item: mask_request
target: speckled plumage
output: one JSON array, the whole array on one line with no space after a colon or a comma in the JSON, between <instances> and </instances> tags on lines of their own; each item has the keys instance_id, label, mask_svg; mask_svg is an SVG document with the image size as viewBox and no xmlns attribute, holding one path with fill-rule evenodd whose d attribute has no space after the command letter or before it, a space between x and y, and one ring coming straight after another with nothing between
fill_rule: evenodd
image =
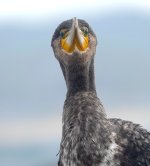
<instances>
[{"instance_id":1,"label":"speckled plumage","mask_svg":"<svg viewBox=\"0 0 150 166\"><path fill-rule=\"evenodd\" d=\"M64 28L70 29L72 20L69 20L62 23L56 30L53 37L52 41L52 45L55 55L59 62L63 72L67 87L67 95L64 106L63 115L63 126L62 139L61 141L58 166L150 166L150 133L138 125L128 121L124 121L120 119L108 119L105 112L104 108L96 93L94 74L94 57L96 50L96 46L97 42L96 37L89 25L84 20L79 20L80 27L84 26L88 27L89 31L89 36L90 42L89 49L85 52L81 53L76 51L69 55L61 50L59 34L59 31Z\"/></svg>"}]
</instances>

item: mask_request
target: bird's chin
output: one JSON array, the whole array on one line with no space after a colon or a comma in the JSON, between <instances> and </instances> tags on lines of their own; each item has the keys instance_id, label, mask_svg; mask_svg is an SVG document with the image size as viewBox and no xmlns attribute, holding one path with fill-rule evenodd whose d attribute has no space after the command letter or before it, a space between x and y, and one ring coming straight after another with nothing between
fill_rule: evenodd
<instances>
[{"instance_id":1,"label":"bird's chin","mask_svg":"<svg viewBox=\"0 0 150 166\"><path fill-rule=\"evenodd\" d=\"M89 49L90 48L85 49L84 51L80 51L76 46L74 50L72 51L74 52L67 52L66 50L62 49L60 50L64 51L62 52L69 56L72 56L77 55L81 56L87 53Z\"/></svg>"}]
</instances>

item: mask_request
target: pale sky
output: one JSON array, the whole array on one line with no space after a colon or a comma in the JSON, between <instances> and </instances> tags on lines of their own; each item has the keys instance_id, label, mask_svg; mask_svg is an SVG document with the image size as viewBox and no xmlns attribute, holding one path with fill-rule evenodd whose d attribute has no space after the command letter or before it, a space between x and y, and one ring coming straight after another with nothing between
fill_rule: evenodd
<instances>
[{"instance_id":1,"label":"pale sky","mask_svg":"<svg viewBox=\"0 0 150 166\"><path fill-rule=\"evenodd\" d=\"M111 12L109 11L114 10L117 8L135 8L145 13L149 13L150 9L150 1L148 0L97 0L77 0L73 1L69 0L44 0L40 1L34 0L28 0L24 1L16 0L1 0L0 3L0 19L12 18L16 18L21 17L31 19L39 17L43 17L47 15L54 17L55 13L61 16L61 14L70 13L83 12L81 13L87 12L92 10L96 12L96 11L103 12Z\"/></svg>"}]
</instances>

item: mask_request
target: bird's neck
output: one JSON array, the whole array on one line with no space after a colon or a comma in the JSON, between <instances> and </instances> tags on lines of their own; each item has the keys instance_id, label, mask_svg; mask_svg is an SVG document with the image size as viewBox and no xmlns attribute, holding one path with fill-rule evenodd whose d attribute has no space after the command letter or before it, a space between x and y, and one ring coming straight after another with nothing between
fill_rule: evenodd
<instances>
[{"instance_id":1,"label":"bird's neck","mask_svg":"<svg viewBox=\"0 0 150 166\"><path fill-rule=\"evenodd\" d=\"M77 93L78 92L92 92L96 93L95 85L94 68L94 59L92 59L90 63L70 63L66 71L65 77L67 86L67 96L73 95Z\"/></svg>"}]
</instances>

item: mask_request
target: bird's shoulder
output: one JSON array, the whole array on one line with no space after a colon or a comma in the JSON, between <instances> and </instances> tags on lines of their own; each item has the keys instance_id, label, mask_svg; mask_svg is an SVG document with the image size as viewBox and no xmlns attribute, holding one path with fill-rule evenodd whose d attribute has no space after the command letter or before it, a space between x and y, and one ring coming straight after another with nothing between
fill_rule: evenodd
<instances>
[{"instance_id":1,"label":"bird's shoulder","mask_svg":"<svg viewBox=\"0 0 150 166\"><path fill-rule=\"evenodd\" d=\"M144 129L138 124L136 124L132 122L114 118L115 119L109 119L109 121L112 127L112 132L115 136L115 141L118 146L121 149L123 156L126 160L125 162L130 162L130 161L134 162L131 164L137 164L135 165L141 166L145 165L146 166L150 166L150 132L149 132L145 129ZM117 158L117 155L116 156Z\"/></svg>"}]
</instances>

